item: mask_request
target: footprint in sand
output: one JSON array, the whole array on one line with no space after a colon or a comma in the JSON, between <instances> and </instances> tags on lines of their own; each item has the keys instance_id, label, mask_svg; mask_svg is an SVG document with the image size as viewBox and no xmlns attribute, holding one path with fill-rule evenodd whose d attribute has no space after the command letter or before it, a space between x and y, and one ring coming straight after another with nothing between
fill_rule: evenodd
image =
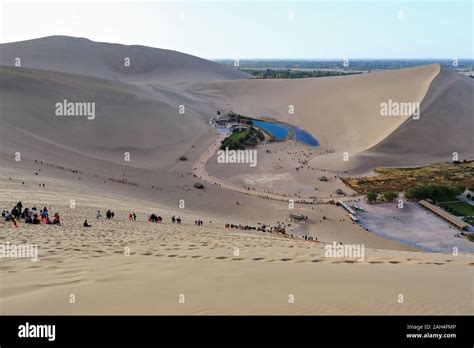
<instances>
[{"instance_id":1,"label":"footprint in sand","mask_svg":"<svg viewBox=\"0 0 474 348\"><path fill-rule=\"evenodd\" d=\"M217 257L215 258L220 260L223 259L227 259L227 257L223 256L218 256L220 257Z\"/></svg>"},{"instance_id":2,"label":"footprint in sand","mask_svg":"<svg viewBox=\"0 0 474 348\"><path fill-rule=\"evenodd\" d=\"M438 265L444 265L445 263L436 262L433 264Z\"/></svg>"},{"instance_id":3,"label":"footprint in sand","mask_svg":"<svg viewBox=\"0 0 474 348\"><path fill-rule=\"evenodd\" d=\"M168 255L168 257L177 257L179 255Z\"/></svg>"},{"instance_id":4,"label":"footprint in sand","mask_svg":"<svg viewBox=\"0 0 474 348\"><path fill-rule=\"evenodd\" d=\"M204 256L200 255L195 255L190 257L194 258L201 258Z\"/></svg>"},{"instance_id":5,"label":"footprint in sand","mask_svg":"<svg viewBox=\"0 0 474 348\"><path fill-rule=\"evenodd\" d=\"M232 258L232 260L234 260L239 261L244 259L242 258Z\"/></svg>"},{"instance_id":6,"label":"footprint in sand","mask_svg":"<svg viewBox=\"0 0 474 348\"><path fill-rule=\"evenodd\" d=\"M258 258L254 258L251 260L258 261L263 260L266 258L260 257L256 257Z\"/></svg>"},{"instance_id":7,"label":"footprint in sand","mask_svg":"<svg viewBox=\"0 0 474 348\"><path fill-rule=\"evenodd\" d=\"M398 264L401 262L397 261L389 261L390 264Z\"/></svg>"},{"instance_id":8,"label":"footprint in sand","mask_svg":"<svg viewBox=\"0 0 474 348\"><path fill-rule=\"evenodd\" d=\"M292 259L290 258L283 258L281 259L279 260L281 261L285 261L283 262L292 261Z\"/></svg>"},{"instance_id":9,"label":"footprint in sand","mask_svg":"<svg viewBox=\"0 0 474 348\"><path fill-rule=\"evenodd\" d=\"M315 263L324 261L321 259L315 259L311 261L311 262Z\"/></svg>"},{"instance_id":10,"label":"footprint in sand","mask_svg":"<svg viewBox=\"0 0 474 348\"><path fill-rule=\"evenodd\" d=\"M382 264L385 262L379 261L371 261L368 263L373 264Z\"/></svg>"}]
</instances>

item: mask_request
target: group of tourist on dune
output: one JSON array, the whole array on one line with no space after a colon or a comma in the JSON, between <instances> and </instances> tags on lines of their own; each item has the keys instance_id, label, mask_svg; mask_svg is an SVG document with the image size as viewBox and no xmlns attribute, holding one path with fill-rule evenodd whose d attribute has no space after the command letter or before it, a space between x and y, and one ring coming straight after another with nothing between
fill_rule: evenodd
<instances>
[{"instance_id":1,"label":"group of tourist on dune","mask_svg":"<svg viewBox=\"0 0 474 348\"><path fill-rule=\"evenodd\" d=\"M163 218L154 213L152 213L148 218L148 220L149 222L160 223L163 221ZM174 214L171 218L171 221L174 225L174 223L181 224L182 220L180 217L176 217ZM133 212L134 220L135 221L136 221L136 217L134 213Z\"/></svg>"},{"instance_id":2,"label":"group of tourist on dune","mask_svg":"<svg viewBox=\"0 0 474 348\"><path fill-rule=\"evenodd\" d=\"M59 213L55 213L51 220L49 210L45 207L39 211L35 206L30 209L25 206L23 210L23 205L20 200L10 211L2 210L2 217L6 222L11 221L15 227L18 227L18 223L23 219L24 223L31 224L52 224L60 226L61 225Z\"/></svg>"},{"instance_id":3,"label":"group of tourist on dune","mask_svg":"<svg viewBox=\"0 0 474 348\"><path fill-rule=\"evenodd\" d=\"M52 224L61 226L61 223L59 213L55 213L51 220L49 210L45 207L39 211L36 207L30 209L26 207L23 210L23 205L20 200L10 211L3 210L2 215L5 221L11 221L15 227L18 227L18 223L23 219L25 223L38 224ZM284 223L279 223L275 226L259 223L257 227L248 225L234 224L225 223L226 228L245 230L254 230L262 232L287 234L287 233ZM153 213L148 216L148 222L156 223L160 223L164 220L162 217L154 213ZM115 213L109 209L105 212L106 220L115 220ZM170 220L174 224L182 224L182 219L173 215ZM131 211L128 215L129 221L137 221L137 214ZM195 226L203 226L204 222L200 219L194 220ZM86 218L83 223L83 227L93 227ZM100 219L102 216L101 210L96 210L96 219Z\"/></svg>"},{"instance_id":4,"label":"group of tourist on dune","mask_svg":"<svg viewBox=\"0 0 474 348\"><path fill-rule=\"evenodd\" d=\"M284 225L279 223L277 226L271 226L264 224L258 223L259 226L254 226L237 224L233 224L225 223L225 228L237 229L244 230L254 230L262 232L277 233L287 234L286 233L286 229Z\"/></svg>"}]
</instances>

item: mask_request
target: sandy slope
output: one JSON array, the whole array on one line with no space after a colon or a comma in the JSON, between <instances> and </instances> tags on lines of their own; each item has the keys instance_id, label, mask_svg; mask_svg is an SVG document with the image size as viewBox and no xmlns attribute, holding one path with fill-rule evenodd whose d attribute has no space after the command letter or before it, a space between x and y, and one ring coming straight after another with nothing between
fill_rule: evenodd
<instances>
[{"instance_id":1,"label":"sandy slope","mask_svg":"<svg viewBox=\"0 0 474 348\"><path fill-rule=\"evenodd\" d=\"M456 151L461 158L473 158L473 144L471 139L474 86L473 81L435 65L349 76L293 80L250 80L248 75L234 69L182 53L146 47L94 42L86 39L61 36L55 36L1 45L0 63L11 67L2 68L0 98L4 108L3 122L13 126L35 127L33 134L67 147L87 147L90 155L113 158L132 148L141 165L162 166L155 161L158 152L166 157L167 166L173 157L184 151L210 128L207 122L217 109L232 110L252 116L273 118L298 125L314 134L329 153L312 159L311 164L315 169L361 172L378 165L414 165L449 160ZM59 121L51 115L52 104L67 97L71 100L91 100L98 104L99 117L96 124L81 121L72 123ZM396 102L421 102L421 119L416 121L405 117L388 117L380 115L380 104L389 100ZM12 67L15 57L22 58L22 66L55 71L50 73ZM64 72L104 78L108 81L86 77L57 73ZM123 67L122 59L130 56L132 64L127 68ZM177 117L180 105L186 108L185 117ZM449 136L438 139L441 131ZM294 107L294 114L289 114L289 106ZM343 153L348 153L348 161L343 160ZM429 139L420 143L420 138ZM161 127L154 127L157 121Z\"/></svg>"},{"instance_id":2,"label":"sandy slope","mask_svg":"<svg viewBox=\"0 0 474 348\"><path fill-rule=\"evenodd\" d=\"M0 99L2 103L2 115L0 121L4 126L14 127L25 133L44 139L54 144L110 161L123 162L125 152L129 152L133 158L133 164L147 167L162 168L175 162L201 136L209 131L206 117L206 106L201 106L197 114L196 101L188 101L184 96L177 97L172 101L162 99L152 90L130 84L96 78L41 70L19 69L8 67L0 67ZM66 100L72 102L95 102L95 119L90 120L85 117L60 117L55 115L55 104ZM179 114L179 106L183 104L187 106L184 114ZM12 143L5 141L3 146L8 147Z\"/></svg>"},{"instance_id":3,"label":"sandy slope","mask_svg":"<svg viewBox=\"0 0 474 348\"><path fill-rule=\"evenodd\" d=\"M404 69L351 76L294 80L263 80L206 82L193 85L191 89L202 96L209 92L210 97L216 99L220 98L222 104L243 114L259 117L268 117L295 124L311 132L326 147L335 152L330 154L313 159L311 163L316 168L339 171L350 170L365 170L379 164L404 165L405 154L410 153L410 164L423 164L429 162L447 160L446 155L453 152L455 148L467 158L474 157L472 142L467 133L472 132L472 99L474 83L450 70L440 70L439 64ZM380 104L390 99L395 102L406 102L421 103L421 120L412 120L407 117L380 116ZM348 162L343 160L343 152L348 152L349 158ZM420 138L429 138L419 147ZM289 106L294 106L294 114L289 114ZM451 135L448 137L436 137L441 133ZM457 144L453 145L454 137Z\"/></svg>"},{"instance_id":4,"label":"sandy slope","mask_svg":"<svg viewBox=\"0 0 474 348\"><path fill-rule=\"evenodd\" d=\"M0 65L14 66L15 58L21 58L21 67L42 69L104 78L108 79L142 84L153 83L176 83L180 82L250 78L251 76L232 68L193 56L174 51L143 46L134 45L130 46L118 44L91 41L87 39L64 36L52 36L42 38L0 45ZM130 58L130 67L124 66L125 58Z\"/></svg>"},{"instance_id":5,"label":"sandy slope","mask_svg":"<svg viewBox=\"0 0 474 348\"><path fill-rule=\"evenodd\" d=\"M237 71L175 52L132 46L113 45L63 37L54 37L1 46L0 60L10 66L14 55L21 55L24 68L0 67L0 121L0 209L8 209L20 199L27 205L47 206L62 215L64 227L0 225L0 237L2 241L38 243L41 251L39 263L2 259L0 297L2 313L400 313L472 313L472 256L416 253L411 247L371 234L349 220L343 209L330 205L297 205L295 209L309 217L307 224L294 224L287 219L290 212L287 202L267 200L207 183L202 191L194 188L193 166L218 137L207 121L219 109L232 110L251 115L272 117L294 123L313 133L322 142L324 151L311 159L298 145L266 146L257 171L249 174L244 168L207 166L210 173L239 187L244 181L275 180L274 162L283 161L281 172L291 172L291 186L286 184L286 173L266 189L298 191L314 190L315 179L327 169L344 170L375 164L358 155L370 148L381 161L398 148L396 164L404 150L411 153L410 164L422 159L424 150L432 161L445 154L440 149L448 143L432 140L416 150L422 133L432 138L442 131L457 135L457 127L463 128L457 141L461 158L470 144L465 135L473 105L466 102L472 84L434 66L428 66L356 76L288 81L210 81L248 77ZM426 109L418 123L377 116L381 100L421 101L427 92ZM363 244L368 249L366 259L359 264L324 258L321 244L301 241L301 235L310 235L326 243ZM96 119L55 117L54 104L62 99L96 102ZM223 229L224 223L284 225L295 239ZM118 212L117 221L95 221L95 210L110 208ZM165 217L164 225L149 225L144 218L153 211ZM339 184L333 176L326 187L321 186L321 194L330 194ZM120 65L125 54L131 54L133 70L123 71ZM311 160L307 168L294 175L294 167L300 158ZM168 221L174 213L185 220L179 228ZM137 212L140 220L134 224L125 219L129 211ZM454 122L447 122L441 112L452 110ZM197 217L205 220L205 227L199 229L192 223ZM85 232L81 223L86 217L94 226ZM345 151L350 152L350 161L342 163L340 156ZM77 304L68 304L69 294L77 294ZM186 305L179 305L177 295L186 294ZM133 256L123 256L125 246L131 246ZM296 304L288 305L288 294L296 295ZM396 302L399 293L406 297L403 306ZM289 104L296 106L294 115L287 114ZM180 105L187 107L184 116L177 113ZM70 199L77 201L74 210L69 208ZM124 161L124 152L130 152L130 162ZM233 254L235 246L241 251L239 257ZM185 201L185 208L179 208L180 199ZM188 160L177 160L184 153ZM14 161L19 152L22 160Z\"/></svg>"},{"instance_id":6,"label":"sandy slope","mask_svg":"<svg viewBox=\"0 0 474 348\"><path fill-rule=\"evenodd\" d=\"M433 81L421 105L420 120L409 119L405 122L388 137L370 149L359 154L355 161L364 163L366 167L386 165L391 166L403 164L407 166L425 164L443 161L452 161L454 151L458 154L459 160L474 158L474 139L472 135L474 130L474 83L472 79L453 72L443 68Z\"/></svg>"},{"instance_id":7,"label":"sandy slope","mask_svg":"<svg viewBox=\"0 0 474 348\"><path fill-rule=\"evenodd\" d=\"M255 232L236 231L223 228L223 220L218 218L209 223L205 215L205 227L196 227L192 221L197 217L192 211L149 207L142 201L116 193L99 192L92 186L60 180L41 179L47 182L45 189L31 185L34 178L27 178L27 191L15 180L2 179L2 207L12 205L18 198L28 205L47 206L53 212L59 212L63 221L63 227L23 225L16 229L9 224L0 223L0 242L37 244L39 248L39 261L35 262L25 259L2 259L0 266L0 311L4 314L276 314L469 314L474 310L472 292L473 256L367 249L364 261L325 257L322 244ZM117 215L114 221L98 220L94 217L96 209L104 210L111 206ZM157 212L165 218L164 224L146 223L146 216L151 210ZM181 226L171 224L169 219L172 214L179 214L184 220ZM138 216L138 222L128 222L127 213L134 210ZM85 230L81 222L87 217L93 227ZM69 206L69 197L76 199L75 209ZM404 304L397 303L399 293L404 296ZM295 303L288 303L289 295L294 295ZM69 302L71 293L75 295L75 304ZM179 303L180 295L184 295L185 304Z\"/></svg>"}]
</instances>

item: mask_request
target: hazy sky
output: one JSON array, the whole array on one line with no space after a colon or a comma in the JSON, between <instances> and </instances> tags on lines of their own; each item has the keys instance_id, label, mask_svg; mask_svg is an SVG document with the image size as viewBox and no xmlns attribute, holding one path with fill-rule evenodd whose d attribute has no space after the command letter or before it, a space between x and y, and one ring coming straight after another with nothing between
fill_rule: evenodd
<instances>
[{"instance_id":1,"label":"hazy sky","mask_svg":"<svg viewBox=\"0 0 474 348\"><path fill-rule=\"evenodd\" d=\"M277 1L147 1L139 3L123 1L91 2L54 2L34 1L22 2L1 0L2 4L0 42L10 42L52 35L66 35L88 38L92 40L130 44L138 44L181 51L206 58L358 58L473 58L473 19L474 13L472 1L308 1L301 2Z\"/></svg>"}]
</instances>

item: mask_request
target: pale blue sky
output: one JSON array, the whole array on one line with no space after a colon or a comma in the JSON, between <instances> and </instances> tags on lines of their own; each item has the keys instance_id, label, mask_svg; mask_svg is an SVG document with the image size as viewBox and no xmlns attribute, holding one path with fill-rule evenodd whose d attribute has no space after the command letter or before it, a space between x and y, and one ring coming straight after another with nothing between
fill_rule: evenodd
<instances>
[{"instance_id":1,"label":"pale blue sky","mask_svg":"<svg viewBox=\"0 0 474 348\"><path fill-rule=\"evenodd\" d=\"M1 42L10 42L51 35L66 35L84 37L97 41L137 44L176 50L206 58L353 58L473 58L473 14L473 1L341 1L295 1L190 1L146 2L138 3L121 1L66 3L35 1L31 2L15 2L3 1L2 8Z\"/></svg>"}]
</instances>

